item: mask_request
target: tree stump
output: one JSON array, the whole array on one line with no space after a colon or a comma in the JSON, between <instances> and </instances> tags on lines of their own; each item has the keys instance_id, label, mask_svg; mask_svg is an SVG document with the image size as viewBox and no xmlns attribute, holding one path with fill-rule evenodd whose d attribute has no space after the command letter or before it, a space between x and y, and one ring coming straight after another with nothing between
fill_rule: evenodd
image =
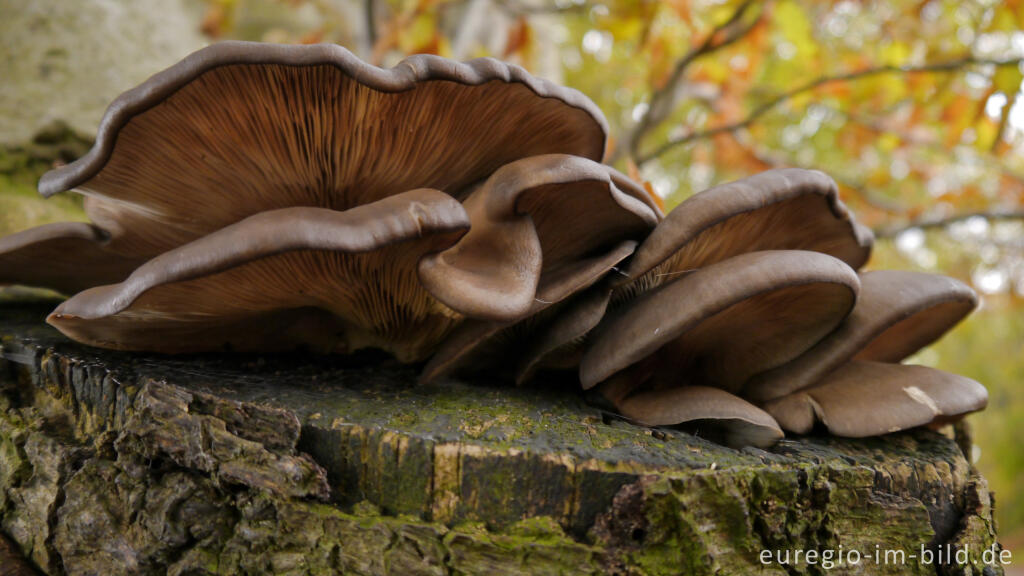
<instances>
[{"instance_id":1,"label":"tree stump","mask_svg":"<svg viewBox=\"0 0 1024 576\"><path fill-rule=\"evenodd\" d=\"M0 530L45 574L598 574L819 574L826 551L836 551L834 574L1000 574L1000 565L984 566L983 553L996 545L990 496L983 479L971 468L954 439L936 432L918 431L859 441L820 437L784 440L771 450L732 450L677 430L636 427L587 404L570 382L551 382L542 388L491 387L452 381L417 387L417 370L378 357L342 358L220 355L172 357L92 350L70 342L42 322L55 303L7 290L0 306ZM816 550L823 556L780 565L775 553ZM938 551L969 552L969 563L938 565Z\"/></svg>"}]
</instances>

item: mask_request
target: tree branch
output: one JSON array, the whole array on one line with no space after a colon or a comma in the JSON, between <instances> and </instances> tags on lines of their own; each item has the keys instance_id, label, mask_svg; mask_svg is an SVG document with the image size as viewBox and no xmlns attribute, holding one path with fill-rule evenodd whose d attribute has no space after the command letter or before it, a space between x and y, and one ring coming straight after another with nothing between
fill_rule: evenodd
<instances>
[{"instance_id":1,"label":"tree branch","mask_svg":"<svg viewBox=\"0 0 1024 576\"><path fill-rule=\"evenodd\" d=\"M376 44L378 37L376 19L376 4L375 0L365 0L364 3L368 42L369 46L373 46Z\"/></svg>"},{"instance_id":2,"label":"tree branch","mask_svg":"<svg viewBox=\"0 0 1024 576\"><path fill-rule=\"evenodd\" d=\"M874 230L876 238L882 239L895 237L904 232L911 229L927 229L944 228L952 224L977 217L981 217L987 220L1024 220L1024 209L1016 210L1001 210L969 212L938 218L924 218L917 220L913 220L904 224L879 228Z\"/></svg>"},{"instance_id":3,"label":"tree branch","mask_svg":"<svg viewBox=\"0 0 1024 576\"><path fill-rule=\"evenodd\" d=\"M1016 58L1004 60L986 59L969 56L960 59L914 66L904 66L886 65L830 76L823 76L782 93L756 107L747 117L739 121L725 124L701 131L691 133L678 138L671 139L650 153L636 158L636 164L641 165L660 156L677 146L701 139L709 138L721 133L737 131L748 127L764 115L783 103L799 95L830 84L889 74L945 73L958 71L970 65L989 65L999 67L1020 65L1024 58Z\"/></svg>"},{"instance_id":4,"label":"tree branch","mask_svg":"<svg viewBox=\"0 0 1024 576\"><path fill-rule=\"evenodd\" d=\"M895 201L877 194L861 183L844 175L830 171L829 175L841 186L848 190L866 204L877 210L893 214L905 214L908 208ZM759 150L755 146L742 143L735 139L739 145L743 147L750 154L759 161L774 168L793 167L805 169L813 169L812 166L802 165L788 157L782 157L766 150Z\"/></svg>"},{"instance_id":5,"label":"tree branch","mask_svg":"<svg viewBox=\"0 0 1024 576\"><path fill-rule=\"evenodd\" d=\"M573 3L565 6L561 6L546 4L535 5L519 1L494 2L494 6L514 16L550 14L562 14L588 11L591 7L590 2Z\"/></svg>"},{"instance_id":6,"label":"tree branch","mask_svg":"<svg viewBox=\"0 0 1024 576\"><path fill-rule=\"evenodd\" d=\"M648 109L633 129L624 136L622 146L618 147L609 162L613 162L627 152L633 158L638 156L640 142L644 136L663 122L671 113L677 103L679 86L688 68L698 59L732 44L746 36L761 20L762 12L750 22L744 23L743 18L753 4L753 0L745 0L727 20L713 29L700 45L690 50L674 64L672 72L667 82L660 88L652 92Z\"/></svg>"}]
</instances>

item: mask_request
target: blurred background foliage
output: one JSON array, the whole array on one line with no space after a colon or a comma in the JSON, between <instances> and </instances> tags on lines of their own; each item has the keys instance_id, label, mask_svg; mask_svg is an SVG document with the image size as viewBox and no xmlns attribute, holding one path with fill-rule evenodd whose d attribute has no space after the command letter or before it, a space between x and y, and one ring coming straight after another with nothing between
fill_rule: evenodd
<instances>
[{"instance_id":1,"label":"blurred background foliage","mask_svg":"<svg viewBox=\"0 0 1024 576\"><path fill-rule=\"evenodd\" d=\"M602 108L611 126L608 161L645 183L669 210L695 191L777 166L820 168L838 180L843 199L879 237L871 268L911 268L945 273L969 281L983 296L982 309L943 340L911 360L967 375L989 386L989 409L970 418L975 435L974 458L996 492L1001 537L1011 550L1024 554L1024 406L1024 95L1024 1L899 1L895 2L676 0L185 0L204 40L238 39L294 43L335 42L377 65L391 66L410 53L433 53L459 60L489 55L520 64L534 74L580 89ZM26 199L40 168L30 146L12 158L28 167L17 182L0 182L0 228L14 229L60 217L74 206L46 206Z\"/></svg>"}]
</instances>

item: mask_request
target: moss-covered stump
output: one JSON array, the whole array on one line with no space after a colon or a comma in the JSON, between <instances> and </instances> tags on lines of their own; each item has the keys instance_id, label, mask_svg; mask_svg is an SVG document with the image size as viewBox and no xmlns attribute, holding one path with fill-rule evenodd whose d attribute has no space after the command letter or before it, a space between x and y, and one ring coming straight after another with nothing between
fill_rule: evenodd
<instances>
[{"instance_id":1,"label":"moss-covered stump","mask_svg":"<svg viewBox=\"0 0 1024 576\"><path fill-rule=\"evenodd\" d=\"M569 390L491 388L452 382L417 388L416 370L379 359L342 360L307 357L161 357L90 350L69 342L41 322L53 304L7 293L0 305L0 528L27 557L47 574L552 574L819 574L824 556L793 563L796 551L843 552L830 572L854 574L999 574L1000 567L984 567L983 554L995 541L989 493L953 440L935 432L917 432L858 442L824 438L783 441L771 451L727 449L679 431L644 429L604 415ZM920 550L945 551L948 546L969 551L970 564L935 566ZM774 561L776 551L791 554L791 566Z\"/></svg>"}]
</instances>

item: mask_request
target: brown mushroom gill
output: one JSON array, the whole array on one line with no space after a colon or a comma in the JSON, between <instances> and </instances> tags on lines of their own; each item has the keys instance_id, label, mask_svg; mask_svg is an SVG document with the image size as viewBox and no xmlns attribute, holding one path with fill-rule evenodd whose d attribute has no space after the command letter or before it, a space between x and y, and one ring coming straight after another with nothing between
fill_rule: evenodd
<instances>
[{"instance_id":1,"label":"brown mushroom gill","mask_svg":"<svg viewBox=\"0 0 1024 576\"><path fill-rule=\"evenodd\" d=\"M0 238L0 285L17 283L26 285L48 287L64 293L73 293L86 288L107 282L111 279L127 277L138 263L137 259L120 257L104 249L109 238L108 234L94 225L80 222L62 222L39 226ZM73 253L73 260L67 257Z\"/></svg>"},{"instance_id":2,"label":"brown mushroom gill","mask_svg":"<svg viewBox=\"0 0 1024 576\"><path fill-rule=\"evenodd\" d=\"M479 301L479 306L466 308L467 315L498 320L520 319L529 312L535 301L558 302L582 286L592 283L609 268L607 253L624 239L644 237L657 222L658 215L635 196L621 191L614 184L607 168L585 158L563 155L543 155L514 162L502 167L471 193L463 203L474 226L454 248L422 261L421 274L428 288L449 306L473 306L468 302ZM486 281L449 282L449 277L480 276L482 272L498 266L501 272L487 275L506 287L499 311L491 293L500 290L497 286L475 297L476 286ZM455 291L448 294L445 286Z\"/></svg>"},{"instance_id":3,"label":"brown mushroom gill","mask_svg":"<svg viewBox=\"0 0 1024 576\"><path fill-rule=\"evenodd\" d=\"M114 100L103 120L95 146L85 157L44 175L39 188L46 196L73 188L86 196L86 213L109 237L101 249L136 264L256 213L294 206L308 206L344 210L391 195L422 187L443 190L461 199L473 185L510 161L539 154L564 153L599 160L604 151L606 125L600 111L582 94L533 77L520 68L487 58L460 63L429 55L413 56L388 71L362 62L346 50L336 45L287 46L225 41L199 51ZM73 269L80 251L88 257L95 245L72 245L57 266ZM124 278L120 270L99 280L113 283Z\"/></svg>"},{"instance_id":4,"label":"brown mushroom gill","mask_svg":"<svg viewBox=\"0 0 1024 576\"><path fill-rule=\"evenodd\" d=\"M604 285L593 288L598 292L576 306L572 304L539 338L545 344L537 346L524 363L524 374L545 366L564 366L563 357L575 357L574 350L605 313L596 310L613 309L641 294L692 271L746 252L789 249L810 250L833 255L853 267L860 267L869 257L873 241L870 231L857 223L840 200L834 181L821 172L801 169L780 169L765 172L698 193L675 208L642 243L629 263L621 272L609 278L610 292ZM599 303L600 298L607 298L609 302Z\"/></svg>"},{"instance_id":5,"label":"brown mushroom gill","mask_svg":"<svg viewBox=\"0 0 1024 576\"><path fill-rule=\"evenodd\" d=\"M425 187L457 193L514 159L550 152L568 152L600 158L604 139L602 126L589 112L553 98L541 98L526 84L498 79L498 68L470 79L480 82L475 85L437 76L453 64L438 58L400 65L391 71L375 69L372 77L366 65L338 47L254 47L267 53L264 62L232 64L231 45L219 44L193 55L188 63L206 69L162 99L135 113L117 132L108 159L91 175L71 164L60 172L79 176L54 187L57 176L43 180L42 189L74 187L95 200L88 215L101 227L118 227L123 234L112 237L112 250L130 254L154 255L257 212L292 206L313 206L343 210L411 189ZM312 64L292 65L287 59L292 55L311 55ZM393 85L400 76L409 80ZM413 68L422 61L426 69Z\"/></svg>"},{"instance_id":6,"label":"brown mushroom gill","mask_svg":"<svg viewBox=\"0 0 1024 576\"><path fill-rule=\"evenodd\" d=\"M653 364L650 381L636 383L656 388L690 385L708 385L736 393L750 376L794 358L834 329L853 307L860 285L855 272L840 260L819 252L787 251L750 252L686 274L624 306L597 328L580 365L580 378L586 389L639 362Z\"/></svg>"},{"instance_id":7,"label":"brown mushroom gill","mask_svg":"<svg viewBox=\"0 0 1024 576\"><path fill-rule=\"evenodd\" d=\"M832 434L847 437L863 437L885 434L928 424L944 422L984 408L987 402L987 392L982 385L968 378L922 366L863 361L853 361L836 370L814 386L767 403L764 407L786 430L797 433L808 433L818 421Z\"/></svg>"},{"instance_id":8,"label":"brown mushroom gill","mask_svg":"<svg viewBox=\"0 0 1024 576\"><path fill-rule=\"evenodd\" d=\"M718 186L692 196L673 210L642 244L617 284L621 287L646 276L655 277L649 284L656 285L664 278L708 265L742 253L763 250L810 250L832 255L856 269L867 261L873 242L871 231L859 225L839 199L835 182L822 172L792 168L766 171L750 177Z\"/></svg>"},{"instance_id":9,"label":"brown mushroom gill","mask_svg":"<svg viewBox=\"0 0 1024 576\"><path fill-rule=\"evenodd\" d=\"M139 268L123 283L87 289L60 305L48 319L54 326L78 341L109 348L177 353L224 349L277 350L305 346L321 351L348 351L368 346L380 347L407 362L423 358L461 317L434 299L421 285L416 271L418 259L453 245L470 226L463 208L454 198L435 190L416 190L341 212L318 208L292 208L263 212L157 257Z\"/></svg>"},{"instance_id":10,"label":"brown mushroom gill","mask_svg":"<svg viewBox=\"0 0 1024 576\"><path fill-rule=\"evenodd\" d=\"M977 303L977 297L971 288L954 279L932 274L908 271L884 270L867 272L861 275L861 294L851 314L837 329L794 360L756 376L747 383L743 395L759 402L768 401L816 384L834 370L852 359L898 362L939 338L972 311Z\"/></svg>"},{"instance_id":11,"label":"brown mushroom gill","mask_svg":"<svg viewBox=\"0 0 1024 576\"><path fill-rule=\"evenodd\" d=\"M518 321L504 322L469 319L456 328L444 341L421 372L420 383L428 383L448 375L473 376L486 373L491 380L505 380L523 384L533 375L532 367L523 363L536 354L532 351L539 343L536 336L547 332L547 325L560 321L565 301L544 300L542 293L538 293L528 316ZM595 279L633 253L636 243L631 241L624 241L620 245L604 254L601 259L594 258Z\"/></svg>"},{"instance_id":12,"label":"brown mushroom gill","mask_svg":"<svg viewBox=\"0 0 1024 576\"><path fill-rule=\"evenodd\" d=\"M454 248L423 260L421 271L425 284L436 294L441 294L432 279L452 278L460 270L476 270L485 266L472 263L498 261L497 255L513 249L514 231L522 230L537 240L543 256L536 291L521 290L525 297L516 303L510 297L507 304L516 308L506 321L487 320L484 314L469 312L474 318L458 329L442 347L424 370L422 380L428 381L472 364L491 364L497 355L512 363L537 328L558 312L548 309L596 282L633 252L637 241L645 237L659 220L661 214L646 202L646 192L608 167L582 158L562 155L546 155L514 162L500 169L464 201L474 227ZM529 321L518 322L529 314ZM442 294L440 299L452 305Z\"/></svg>"}]
</instances>

